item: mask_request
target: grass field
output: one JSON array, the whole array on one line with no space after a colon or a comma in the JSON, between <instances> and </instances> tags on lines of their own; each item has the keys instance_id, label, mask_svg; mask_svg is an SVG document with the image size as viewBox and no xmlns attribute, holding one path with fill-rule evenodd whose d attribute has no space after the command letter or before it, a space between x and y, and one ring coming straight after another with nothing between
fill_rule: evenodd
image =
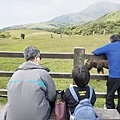
<instances>
[{"instance_id":1,"label":"grass field","mask_svg":"<svg viewBox=\"0 0 120 120\"><path fill-rule=\"evenodd\" d=\"M95 49L107 43L108 43L110 35L101 35L81 36L72 36L70 37L66 35L62 35L62 39L59 34L53 34L53 38L49 37L51 33L37 30L11 30L13 31L9 31L11 35L11 38L7 39L0 39L0 51L16 51L23 52L24 48L28 46L35 46L40 49L41 52L73 52L75 46L76 47L84 47L85 49L85 53L90 53ZM41 62L42 65L45 66L49 67L51 70L51 72L71 72L73 67L73 61L71 60L47 59L42 59ZM25 61L24 60L23 58L0 58L0 70L5 71L15 71L18 66ZM91 79L90 84L97 92L102 91L102 92L106 91L106 81L101 80L101 81L92 80ZM63 89L65 90L72 82L72 80L68 79L54 79L56 86L57 89ZM2 88L6 88L7 83L10 78L4 78L0 77L0 89ZM95 105L97 107L103 107L105 100L106 99L100 99L98 98ZM26 36L24 40L20 38L20 34L23 33L26 35ZM97 73L95 68L90 71L90 73ZM105 70L106 73L109 71Z\"/></svg>"}]
</instances>

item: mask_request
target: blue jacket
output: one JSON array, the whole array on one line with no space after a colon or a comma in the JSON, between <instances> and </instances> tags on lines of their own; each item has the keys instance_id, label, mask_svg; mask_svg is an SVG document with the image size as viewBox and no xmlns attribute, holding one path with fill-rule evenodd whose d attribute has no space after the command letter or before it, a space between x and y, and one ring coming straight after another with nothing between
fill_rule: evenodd
<instances>
[{"instance_id":1,"label":"blue jacket","mask_svg":"<svg viewBox=\"0 0 120 120\"><path fill-rule=\"evenodd\" d=\"M94 55L98 56L102 55L106 55L108 61L109 73L109 77L112 78L120 78L120 40L117 41L112 43L110 43L105 45L99 48L98 48L94 51Z\"/></svg>"}]
</instances>

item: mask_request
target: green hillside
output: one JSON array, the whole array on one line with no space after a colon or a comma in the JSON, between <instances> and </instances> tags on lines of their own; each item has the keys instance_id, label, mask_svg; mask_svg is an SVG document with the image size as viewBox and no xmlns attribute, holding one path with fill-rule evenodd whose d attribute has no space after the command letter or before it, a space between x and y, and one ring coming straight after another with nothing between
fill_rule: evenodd
<instances>
[{"instance_id":1,"label":"green hillside","mask_svg":"<svg viewBox=\"0 0 120 120\"><path fill-rule=\"evenodd\" d=\"M83 25L69 26L59 29L55 30L55 29L48 30L50 31L54 31L53 32L57 33L61 32L65 34L80 35L85 35L100 34L113 34L115 33L120 34L120 11L116 11L116 12L102 16L102 17L94 21L87 23Z\"/></svg>"},{"instance_id":2,"label":"green hillside","mask_svg":"<svg viewBox=\"0 0 120 120\"><path fill-rule=\"evenodd\" d=\"M120 20L120 11L116 11L116 12L109 14L103 16L96 20L96 22L102 22L105 21L103 22L110 21L115 21L113 22L118 21Z\"/></svg>"}]
</instances>

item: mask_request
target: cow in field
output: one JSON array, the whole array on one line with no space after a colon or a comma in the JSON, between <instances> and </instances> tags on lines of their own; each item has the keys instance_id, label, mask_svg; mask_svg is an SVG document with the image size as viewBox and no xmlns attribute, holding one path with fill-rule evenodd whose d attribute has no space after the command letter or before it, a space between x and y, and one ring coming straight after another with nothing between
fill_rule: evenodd
<instances>
[{"instance_id":1,"label":"cow in field","mask_svg":"<svg viewBox=\"0 0 120 120\"><path fill-rule=\"evenodd\" d=\"M108 68L108 60L96 60L88 59L86 63L85 62L85 66L89 69L87 70L91 70L94 66L94 68L97 68L97 73L103 72L101 73L104 74L104 69L103 68L109 69Z\"/></svg>"},{"instance_id":2,"label":"cow in field","mask_svg":"<svg viewBox=\"0 0 120 120\"><path fill-rule=\"evenodd\" d=\"M25 38L25 34L21 34L21 38L24 39Z\"/></svg>"}]
</instances>

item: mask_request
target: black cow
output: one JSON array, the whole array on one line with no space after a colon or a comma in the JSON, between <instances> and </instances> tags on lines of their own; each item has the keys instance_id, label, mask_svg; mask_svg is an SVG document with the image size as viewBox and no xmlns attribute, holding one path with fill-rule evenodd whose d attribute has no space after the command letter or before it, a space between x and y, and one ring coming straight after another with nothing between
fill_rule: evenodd
<instances>
[{"instance_id":1,"label":"black cow","mask_svg":"<svg viewBox=\"0 0 120 120\"><path fill-rule=\"evenodd\" d=\"M21 34L21 38L24 39L25 38L25 34Z\"/></svg>"}]
</instances>

